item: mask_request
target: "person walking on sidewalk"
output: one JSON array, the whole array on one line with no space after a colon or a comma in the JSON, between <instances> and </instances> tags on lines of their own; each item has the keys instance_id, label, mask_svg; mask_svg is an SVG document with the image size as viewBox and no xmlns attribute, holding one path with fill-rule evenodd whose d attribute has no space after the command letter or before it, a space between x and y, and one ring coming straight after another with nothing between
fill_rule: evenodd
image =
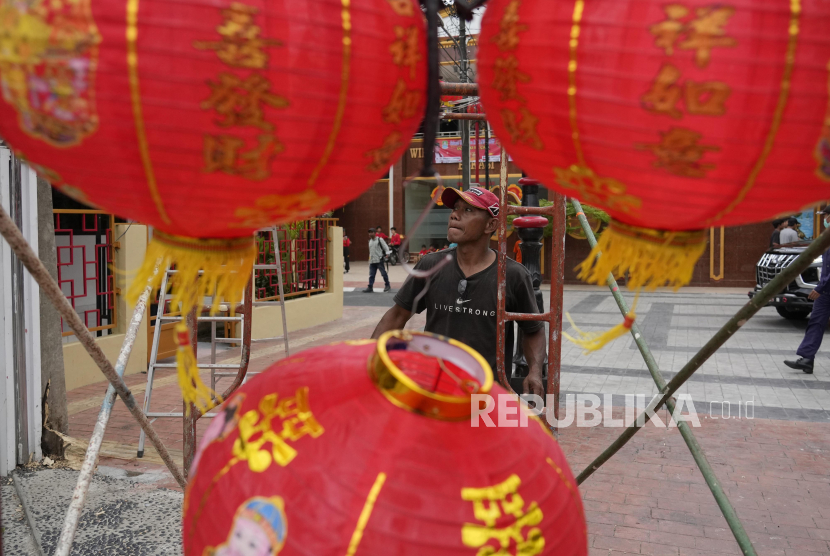
<instances>
[{"instance_id":1,"label":"person walking on sidewalk","mask_svg":"<svg viewBox=\"0 0 830 556\"><path fill-rule=\"evenodd\" d=\"M377 271L380 270L381 275L385 283L384 292L391 292L391 285L386 271L384 267L384 261L391 252L383 239L377 237L374 228L368 229L369 245L369 284L367 289L363 290L364 293L373 293L373 286Z\"/></svg>"},{"instance_id":2,"label":"person walking on sidewalk","mask_svg":"<svg viewBox=\"0 0 830 556\"><path fill-rule=\"evenodd\" d=\"M788 360L784 362L790 368L801 370L807 374L813 374L814 359L821 345L826 328L830 319L830 248L822 255L821 277L818 284L808 297L813 302L813 307L804 337L797 351L799 359L794 361ZM825 210L824 217L825 227L830 227L830 215Z\"/></svg>"},{"instance_id":3,"label":"person walking on sidewalk","mask_svg":"<svg viewBox=\"0 0 830 556\"><path fill-rule=\"evenodd\" d=\"M350 249L351 241L348 236L344 234L343 239L343 253L345 273L348 273L350 269Z\"/></svg>"}]
</instances>

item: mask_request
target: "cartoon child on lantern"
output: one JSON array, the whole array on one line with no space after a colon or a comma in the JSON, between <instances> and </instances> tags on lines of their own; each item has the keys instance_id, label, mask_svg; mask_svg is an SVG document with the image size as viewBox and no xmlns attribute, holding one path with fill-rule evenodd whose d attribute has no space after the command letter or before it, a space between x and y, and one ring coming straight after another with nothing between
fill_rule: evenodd
<instances>
[{"instance_id":1,"label":"cartoon child on lantern","mask_svg":"<svg viewBox=\"0 0 830 556\"><path fill-rule=\"evenodd\" d=\"M284 503L282 497L255 497L248 500L238 509L234 518L233 526L225 542L219 546L206 548L203 556L273 556L279 553L283 548L287 534L287 523L284 511Z\"/></svg>"}]
</instances>

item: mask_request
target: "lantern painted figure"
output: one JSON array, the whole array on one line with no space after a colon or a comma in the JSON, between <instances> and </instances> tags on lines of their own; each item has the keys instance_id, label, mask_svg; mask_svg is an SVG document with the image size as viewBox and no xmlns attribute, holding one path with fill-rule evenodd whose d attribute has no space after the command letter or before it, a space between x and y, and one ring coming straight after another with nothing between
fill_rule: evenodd
<instances>
[{"instance_id":1,"label":"lantern painted figure","mask_svg":"<svg viewBox=\"0 0 830 556\"><path fill-rule=\"evenodd\" d=\"M422 118L426 83L423 17L414 0L323 0L316 2L265 2L261 0L173 2L168 0L34 0L23 2L0 0L0 135L50 183L74 199L155 227L143 271L137 276L131 296L136 300L159 258L163 265L154 282L157 287L168 264L176 264L173 305L182 304L183 315L214 293L235 305L249 279L256 251L252 233L262 227L321 214L358 196L398 159ZM197 386L185 399L201 404L205 389ZM199 381L193 366L181 381Z\"/></svg>"},{"instance_id":2,"label":"lantern painted figure","mask_svg":"<svg viewBox=\"0 0 830 556\"><path fill-rule=\"evenodd\" d=\"M819 0L749 0L733 3L693 0L670 2L654 0L553 0L538 2L523 0L490 0L482 25L478 64L481 98L492 125L511 156L527 172L553 189L607 211L614 219L581 269L581 277L592 283L604 283L609 272L629 275L629 286L651 288L666 284L676 288L690 282L695 263L706 247L705 227L735 225L770 219L783 213L800 211L830 197L828 133L830 36L830 4Z\"/></svg>"},{"instance_id":3,"label":"lantern painted figure","mask_svg":"<svg viewBox=\"0 0 830 556\"><path fill-rule=\"evenodd\" d=\"M281 362L241 387L203 438L185 496L183 535L185 556L253 554L257 556L280 554L351 555L484 556L587 555L587 533L579 492L560 448L542 423L519 408L516 398L493 384L492 374L484 359L461 343L424 333L389 332L376 341L347 342L305 351ZM473 404L488 417L471 421ZM245 540L250 552L233 551ZM509 398L497 402L499 393Z\"/></svg>"}]
</instances>

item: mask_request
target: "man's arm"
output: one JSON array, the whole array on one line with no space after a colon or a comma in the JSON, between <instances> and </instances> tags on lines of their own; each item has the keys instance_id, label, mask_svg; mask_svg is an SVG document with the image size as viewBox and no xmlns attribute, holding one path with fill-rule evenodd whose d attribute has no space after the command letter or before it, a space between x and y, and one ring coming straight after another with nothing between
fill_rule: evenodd
<instances>
[{"instance_id":1,"label":"man's arm","mask_svg":"<svg viewBox=\"0 0 830 556\"><path fill-rule=\"evenodd\" d=\"M542 378L542 371L545 354L546 343L545 332L545 327L543 326L534 332L530 333L524 332L522 345L529 369L529 375L524 379L523 386L523 391L527 394L534 394L544 398L544 388Z\"/></svg>"},{"instance_id":2,"label":"man's arm","mask_svg":"<svg viewBox=\"0 0 830 556\"><path fill-rule=\"evenodd\" d=\"M386 312L376 327L370 338L377 339L384 333L391 330L398 330L403 329L412 316L412 312L405 309L396 303L395 305Z\"/></svg>"}]
</instances>

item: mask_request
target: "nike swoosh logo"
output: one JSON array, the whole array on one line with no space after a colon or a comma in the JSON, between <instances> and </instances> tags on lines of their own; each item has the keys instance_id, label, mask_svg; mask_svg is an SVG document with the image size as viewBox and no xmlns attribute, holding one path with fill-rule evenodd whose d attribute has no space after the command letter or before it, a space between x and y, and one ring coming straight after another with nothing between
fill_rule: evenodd
<instances>
[{"instance_id":1,"label":"nike swoosh logo","mask_svg":"<svg viewBox=\"0 0 830 556\"><path fill-rule=\"evenodd\" d=\"M456 302L456 304L463 304L468 302L472 300L463 300L460 298L458 298Z\"/></svg>"}]
</instances>

